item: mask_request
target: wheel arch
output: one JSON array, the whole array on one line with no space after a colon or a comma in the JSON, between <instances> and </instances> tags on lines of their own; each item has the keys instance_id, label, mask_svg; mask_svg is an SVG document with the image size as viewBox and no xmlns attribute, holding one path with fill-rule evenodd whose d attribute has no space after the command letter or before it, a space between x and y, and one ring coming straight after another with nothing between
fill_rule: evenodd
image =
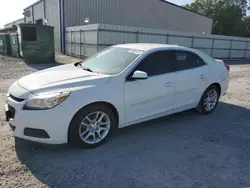
<instances>
[{"instance_id":1,"label":"wheel arch","mask_svg":"<svg viewBox=\"0 0 250 188\"><path fill-rule=\"evenodd\" d=\"M102 105L106 106L111 109L115 117L116 121L116 128L118 128L119 122L119 113L116 107L112 104L108 102L104 101L96 101L98 102L93 102L84 106L77 111L72 118L68 127L68 130L67 134L68 138L68 142L70 141L70 137L69 132L71 123L74 118L78 112L82 110L84 108L86 108L93 105Z\"/></svg>"},{"instance_id":2,"label":"wheel arch","mask_svg":"<svg viewBox=\"0 0 250 188\"><path fill-rule=\"evenodd\" d=\"M215 82L211 84L206 88L201 97L197 107L195 109L198 113L203 114L207 114L210 112L205 112L202 107L201 103L202 101L202 97L203 99L205 92L206 94L206 90L207 92L209 88L213 86L217 88L219 93L219 98L221 94L221 85L219 83Z\"/></svg>"},{"instance_id":3,"label":"wheel arch","mask_svg":"<svg viewBox=\"0 0 250 188\"><path fill-rule=\"evenodd\" d=\"M109 102L101 101L96 101L98 102L94 102L87 105L82 108L85 108L92 105L103 105L107 106L112 109L112 113L113 112L116 119L116 123L118 127L119 123L119 114L117 109L114 105ZM80 111L82 109L81 107Z\"/></svg>"},{"instance_id":4,"label":"wheel arch","mask_svg":"<svg viewBox=\"0 0 250 188\"><path fill-rule=\"evenodd\" d=\"M221 85L219 83L215 82L216 83L211 84L207 89L212 86L216 86L217 87L219 92L219 97L221 94Z\"/></svg>"}]
</instances>

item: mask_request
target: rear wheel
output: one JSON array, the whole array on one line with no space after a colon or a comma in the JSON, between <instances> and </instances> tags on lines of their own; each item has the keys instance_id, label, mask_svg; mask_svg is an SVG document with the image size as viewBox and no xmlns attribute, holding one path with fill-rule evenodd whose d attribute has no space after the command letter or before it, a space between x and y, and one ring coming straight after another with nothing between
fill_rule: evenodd
<instances>
[{"instance_id":1,"label":"rear wheel","mask_svg":"<svg viewBox=\"0 0 250 188\"><path fill-rule=\"evenodd\" d=\"M211 85L204 93L201 99L197 108L196 109L199 113L204 114L208 114L212 112L216 107L218 103L220 93L218 87L215 85Z\"/></svg>"},{"instance_id":2,"label":"rear wheel","mask_svg":"<svg viewBox=\"0 0 250 188\"><path fill-rule=\"evenodd\" d=\"M72 121L70 125L69 133L69 137L70 141L74 143L83 147L88 148L95 147L101 145L115 129L116 122L115 117L111 109L104 105L100 104L101 105L92 105L84 108L79 111L75 116Z\"/></svg>"}]
</instances>

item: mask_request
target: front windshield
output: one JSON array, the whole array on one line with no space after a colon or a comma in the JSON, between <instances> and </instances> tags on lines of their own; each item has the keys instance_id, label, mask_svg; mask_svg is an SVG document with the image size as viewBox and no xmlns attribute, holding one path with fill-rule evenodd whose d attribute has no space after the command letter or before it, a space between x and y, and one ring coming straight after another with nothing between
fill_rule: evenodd
<instances>
[{"instance_id":1,"label":"front windshield","mask_svg":"<svg viewBox=\"0 0 250 188\"><path fill-rule=\"evenodd\" d=\"M81 63L81 64L84 69L99 73L106 74L111 74L109 75L117 74L124 70L127 66L141 54L143 53L143 51L117 47L110 47L106 49L87 59Z\"/></svg>"}]
</instances>

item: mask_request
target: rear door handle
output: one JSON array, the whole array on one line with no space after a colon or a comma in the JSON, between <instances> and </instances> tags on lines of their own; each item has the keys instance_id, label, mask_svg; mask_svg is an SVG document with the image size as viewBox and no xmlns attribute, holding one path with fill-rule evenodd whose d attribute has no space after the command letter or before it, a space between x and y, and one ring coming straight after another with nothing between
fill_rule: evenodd
<instances>
[{"instance_id":1,"label":"rear door handle","mask_svg":"<svg viewBox=\"0 0 250 188\"><path fill-rule=\"evenodd\" d=\"M201 74L200 77L202 79L204 79L206 77L205 74Z\"/></svg>"},{"instance_id":2,"label":"rear door handle","mask_svg":"<svg viewBox=\"0 0 250 188\"><path fill-rule=\"evenodd\" d=\"M167 82L165 85L165 87L169 87L173 85L173 82Z\"/></svg>"}]
</instances>

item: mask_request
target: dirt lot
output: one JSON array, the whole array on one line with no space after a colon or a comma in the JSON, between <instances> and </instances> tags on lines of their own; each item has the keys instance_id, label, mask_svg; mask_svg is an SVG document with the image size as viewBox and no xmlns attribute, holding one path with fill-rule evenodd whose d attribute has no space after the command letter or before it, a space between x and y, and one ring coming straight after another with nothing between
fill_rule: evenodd
<instances>
[{"instance_id":1,"label":"dirt lot","mask_svg":"<svg viewBox=\"0 0 250 188\"><path fill-rule=\"evenodd\" d=\"M90 150L85 150L78 148L73 148L66 145L52 146L37 144L13 138L7 123L4 123L3 108L0 108L0 187L115 187L151 187L156 188L165 187L226 187L245 187L250 186L250 72L250 63L238 62L231 62L231 77L230 88L227 95L222 98L218 107L213 114L206 116L199 115L192 111L166 117L117 131L116 135L109 140L106 144L98 148ZM5 94L10 84L16 79L31 72L47 67L43 65L29 67L17 59L4 59L0 58L0 106L4 104Z\"/></svg>"}]
</instances>

